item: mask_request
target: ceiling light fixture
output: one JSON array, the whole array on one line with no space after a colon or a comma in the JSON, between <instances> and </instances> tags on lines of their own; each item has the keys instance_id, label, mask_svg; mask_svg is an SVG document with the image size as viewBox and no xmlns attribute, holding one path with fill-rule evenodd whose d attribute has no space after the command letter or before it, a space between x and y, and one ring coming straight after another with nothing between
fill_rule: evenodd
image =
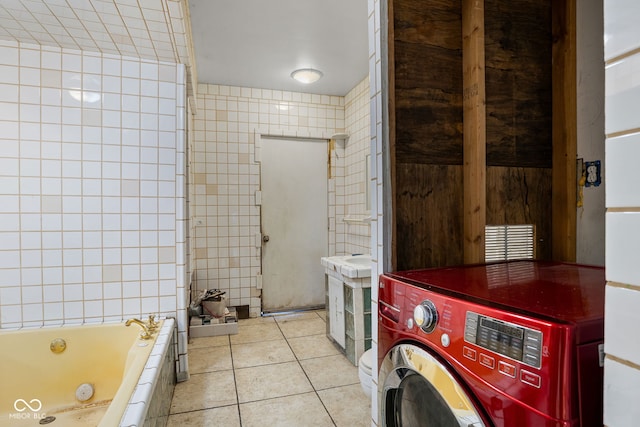
<instances>
[{"instance_id":1,"label":"ceiling light fixture","mask_svg":"<svg viewBox=\"0 0 640 427\"><path fill-rule=\"evenodd\" d=\"M315 69L309 68L301 69L296 70L291 73L291 77L296 80L304 84L310 84L315 82L320 79L324 74L320 71Z\"/></svg>"}]
</instances>

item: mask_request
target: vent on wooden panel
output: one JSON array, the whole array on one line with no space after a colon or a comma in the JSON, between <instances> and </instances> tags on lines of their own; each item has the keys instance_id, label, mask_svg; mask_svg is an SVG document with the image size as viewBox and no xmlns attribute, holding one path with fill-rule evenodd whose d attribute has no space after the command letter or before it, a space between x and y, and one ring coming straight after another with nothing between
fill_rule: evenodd
<instances>
[{"instance_id":1,"label":"vent on wooden panel","mask_svg":"<svg viewBox=\"0 0 640 427\"><path fill-rule=\"evenodd\" d=\"M526 259L534 259L534 253L535 231L534 225L492 225L485 227L485 258L486 262L507 260Z\"/></svg>"}]
</instances>

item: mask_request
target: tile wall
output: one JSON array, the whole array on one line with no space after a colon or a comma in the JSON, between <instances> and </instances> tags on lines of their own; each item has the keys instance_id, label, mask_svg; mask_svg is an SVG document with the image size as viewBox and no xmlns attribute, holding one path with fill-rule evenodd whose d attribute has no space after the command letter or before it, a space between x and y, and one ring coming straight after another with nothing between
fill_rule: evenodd
<instances>
[{"instance_id":1,"label":"tile wall","mask_svg":"<svg viewBox=\"0 0 640 427\"><path fill-rule=\"evenodd\" d=\"M172 62L179 62L190 66L190 37L185 0L134 1L94 0L72 1L26 0L3 1L0 5L0 39L18 41L26 43L141 58Z\"/></svg>"},{"instance_id":2,"label":"tile wall","mask_svg":"<svg viewBox=\"0 0 640 427\"><path fill-rule=\"evenodd\" d=\"M371 208L367 204L366 198L369 184L367 174L366 162L370 160L370 140L369 81L368 76L345 96L345 130L349 137L345 142L336 141L337 153L344 146L342 151L343 159L335 159L335 165L341 165L343 174L337 173L335 185L336 193L335 231L336 240L335 249L331 254L336 255L360 253L371 253L370 228ZM345 218L352 220L345 222Z\"/></svg>"},{"instance_id":3,"label":"tile wall","mask_svg":"<svg viewBox=\"0 0 640 427\"><path fill-rule=\"evenodd\" d=\"M177 317L182 338L186 342L186 318L177 314L184 308L185 282L185 118L185 70L184 65L10 42L0 42L0 328L13 328L116 321L153 313Z\"/></svg>"},{"instance_id":4,"label":"tile wall","mask_svg":"<svg viewBox=\"0 0 640 427\"><path fill-rule=\"evenodd\" d=\"M345 204L364 202L363 187L351 188L348 197L343 194L347 189L345 182L352 182L352 176L364 176L364 145L367 139L367 83L365 79L346 97L204 84L198 85L197 113L194 117L192 148L189 163L191 181L189 210L191 219L190 242L193 269L192 289L220 289L226 291L229 305L249 305L252 317L260 314L260 294L256 284L260 268L260 246L256 244L256 237L260 232L260 209L255 203L255 193L260 187L260 174L259 163L255 162L255 136L261 134L322 138L328 138L336 132L346 132L352 135L347 147L353 142L352 148L336 147L332 169L333 182L329 186L329 217L333 218L329 254L349 248L360 251L368 250L366 231L357 228L353 233L342 225L336 227L335 212L346 212ZM348 119L345 118L345 100L348 100ZM350 160L360 165L351 165Z\"/></svg>"},{"instance_id":5,"label":"tile wall","mask_svg":"<svg viewBox=\"0 0 640 427\"><path fill-rule=\"evenodd\" d=\"M383 128L383 109L385 93L383 88L386 54L382 49L386 42L385 31L381 31L382 19L386 20L385 12L386 4L385 0L368 0L369 71L370 87L370 152L372 157L371 168L371 249L372 259L371 282L372 313L378 313L378 276L389 268L388 257L384 255L389 248L385 248L385 241L390 234L386 234L388 230L384 223L385 218L384 197L389 188L384 182L385 170L383 166L388 164L384 157L384 153L390 150L382 148L388 143L386 124ZM371 405L372 425L377 425L378 421L378 365L373 363L372 370L372 396ZM373 360L377 360L378 342L378 322L372 322L372 342ZM392 208L387 203L387 209Z\"/></svg>"},{"instance_id":6,"label":"tile wall","mask_svg":"<svg viewBox=\"0 0 640 427\"><path fill-rule=\"evenodd\" d=\"M633 0L609 0L604 2L605 78L605 144L607 169L606 214L606 243L605 256L607 283L605 309L605 359L604 424L608 426L633 426L640 417L640 408L637 403L640 399L640 346L637 339L637 326L640 321L640 275L637 265L640 258L640 194L638 190L640 179L637 170L637 161L640 157L640 117L637 113L640 107L640 29L635 18L640 11L640 3Z\"/></svg>"}]
</instances>

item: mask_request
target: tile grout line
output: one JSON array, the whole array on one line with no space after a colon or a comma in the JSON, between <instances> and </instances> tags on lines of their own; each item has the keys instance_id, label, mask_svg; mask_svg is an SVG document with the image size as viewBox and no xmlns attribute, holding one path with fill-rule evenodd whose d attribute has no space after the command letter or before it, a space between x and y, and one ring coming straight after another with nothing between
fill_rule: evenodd
<instances>
[{"instance_id":1,"label":"tile grout line","mask_svg":"<svg viewBox=\"0 0 640 427\"><path fill-rule=\"evenodd\" d=\"M240 408L239 396L238 391L238 386L236 378L236 369L234 361L233 352L233 347L231 341L231 335L227 335L230 355L231 361L234 384L235 393L236 397L236 404L235 404L238 414L239 426L242 427L242 418Z\"/></svg>"},{"instance_id":2,"label":"tile grout line","mask_svg":"<svg viewBox=\"0 0 640 427\"><path fill-rule=\"evenodd\" d=\"M224 408L233 406L237 406L237 404L227 404L229 405L224 405L211 407L201 408L192 410L188 410L179 412L170 413L169 416L173 416L178 415L187 414L191 413L208 411L213 410L220 408Z\"/></svg>"},{"instance_id":3,"label":"tile grout line","mask_svg":"<svg viewBox=\"0 0 640 427\"><path fill-rule=\"evenodd\" d=\"M320 396L316 388L302 365L300 360L291 345L288 338L284 334L284 333L280 327L279 322L276 321L278 328L283 335L287 344L300 368L309 382L312 388L314 393L322 405L334 426L337 426L336 422ZM322 319L322 317L315 311L316 316L322 320L326 323L326 320Z\"/></svg>"},{"instance_id":4,"label":"tile grout line","mask_svg":"<svg viewBox=\"0 0 640 427\"><path fill-rule=\"evenodd\" d=\"M305 392L289 394L272 398L262 399L243 403L248 403L272 400L281 398L315 394L325 411L331 421L331 425L337 426L337 420L331 413L318 392L323 391L337 389L351 384L330 387L320 390L316 388L302 364L302 361L321 358L320 356L302 359L295 352L290 341L301 337L286 337L284 332L288 328L283 328L281 324L290 322L293 323L301 319L294 319L283 322L274 321L277 325L279 331L293 357L290 362L270 363L269 365L296 362L311 386L313 390ZM212 409L235 406L237 413L239 426L242 427L243 423L240 407L237 373L244 368L240 368L234 359L232 336L228 335L225 344L229 349L236 399L236 403L208 408L201 408L188 411L177 412L173 415L203 412ZM326 320L321 317L319 313L315 312L317 317L326 324ZM310 335L303 335L302 337L315 336L313 335L321 336L324 334L314 334ZM272 340L256 341L257 342L268 342ZM239 352L235 357L240 357ZM353 385L357 385L356 381ZM206 374L207 372L201 373Z\"/></svg>"}]
</instances>

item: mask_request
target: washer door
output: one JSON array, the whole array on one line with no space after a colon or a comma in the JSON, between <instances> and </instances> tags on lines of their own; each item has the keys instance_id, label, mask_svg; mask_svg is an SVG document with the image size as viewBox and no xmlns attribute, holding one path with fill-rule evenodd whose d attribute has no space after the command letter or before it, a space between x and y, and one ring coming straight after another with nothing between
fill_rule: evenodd
<instances>
[{"instance_id":1,"label":"washer door","mask_svg":"<svg viewBox=\"0 0 640 427\"><path fill-rule=\"evenodd\" d=\"M472 401L456 378L452 376L445 366L423 349L412 344L400 344L391 349L383 361L379 374L379 405L381 409L380 426L393 427L429 426L442 427L486 427Z\"/></svg>"}]
</instances>

